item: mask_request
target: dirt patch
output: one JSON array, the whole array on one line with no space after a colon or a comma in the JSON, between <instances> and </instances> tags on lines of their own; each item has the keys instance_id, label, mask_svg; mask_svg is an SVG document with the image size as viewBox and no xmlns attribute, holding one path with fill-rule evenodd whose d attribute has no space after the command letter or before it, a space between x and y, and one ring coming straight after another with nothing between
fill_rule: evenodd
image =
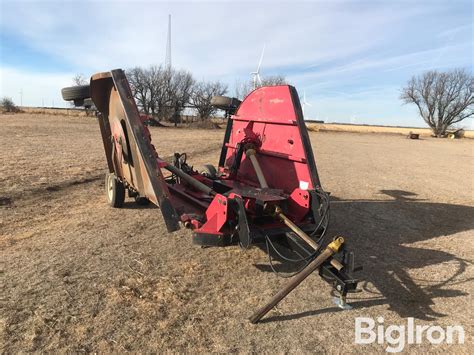
<instances>
[{"instance_id":1,"label":"dirt patch","mask_svg":"<svg viewBox=\"0 0 474 355\"><path fill-rule=\"evenodd\" d=\"M13 199L9 197L0 197L0 206L8 206L12 204L13 203Z\"/></svg>"},{"instance_id":2,"label":"dirt patch","mask_svg":"<svg viewBox=\"0 0 474 355\"><path fill-rule=\"evenodd\" d=\"M191 129L221 129L221 126L217 123L216 123L211 120L199 120L195 122L193 122L188 124L187 127Z\"/></svg>"},{"instance_id":3,"label":"dirt patch","mask_svg":"<svg viewBox=\"0 0 474 355\"><path fill-rule=\"evenodd\" d=\"M332 123L320 123L308 122L307 124L309 131L334 132L342 132L346 133L350 132L357 133L368 133L391 134L398 134L406 136L411 132L422 136L431 137L434 133L428 128L403 127L389 126L361 125L354 124ZM474 131L469 130L464 131L462 137L469 138L474 138Z\"/></svg>"},{"instance_id":4,"label":"dirt patch","mask_svg":"<svg viewBox=\"0 0 474 355\"><path fill-rule=\"evenodd\" d=\"M397 135L310 133L321 181L332 197L331 234L344 234L365 269L359 274L362 292L350 296L354 310L340 312L331 301L330 287L316 275L309 278L275 309L261 325L250 325L247 318L286 282L270 272L266 254L256 247L243 252L237 247L201 249L192 245L189 230L168 234L157 208L137 206L130 198L121 210L106 206L102 179L107 169L98 127L95 118L19 114L2 116L0 139L6 149L0 150L0 247L2 251L0 314L0 351L7 353L25 351L121 352L125 351L232 352L288 352L309 353L384 352L381 345L373 344L362 347L354 344L354 317L385 318L385 324L406 324L406 317L414 317L419 325L463 325L466 331L466 345L423 345L406 347L412 353L438 352L469 353L472 346L473 238L474 205L472 195L473 142L468 140L408 139ZM188 161L195 166L207 163L217 164L224 131L162 128L151 127L153 141L161 157L169 157L175 152L188 152Z\"/></svg>"}]
</instances>

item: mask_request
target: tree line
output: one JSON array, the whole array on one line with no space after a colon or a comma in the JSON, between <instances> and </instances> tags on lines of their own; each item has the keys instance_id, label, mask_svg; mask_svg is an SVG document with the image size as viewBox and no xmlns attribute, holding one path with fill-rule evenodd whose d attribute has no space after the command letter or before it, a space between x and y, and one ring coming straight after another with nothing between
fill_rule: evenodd
<instances>
[{"instance_id":1,"label":"tree line","mask_svg":"<svg viewBox=\"0 0 474 355\"><path fill-rule=\"evenodd\" d=\"M179 123L180 117L184 110L189 107L194 109L200 119L204 120L216 113L216 108L211 105L211 97L226 95L228 91L228 86L218 81L196 81L189 71L170 69L160 65L146 68L140 67L131 68L126 72L136 103L142 111L154 119ZM419 114L433 131L434 136L441 137L446 136L448 129L465 119L474 116L474 78L471 71L462 68L459 68L444 72L433 70L412 77L401 91L400 98L405 104L415 104ZM252 81L235 82L235 97L241 100L254 89ZM264 77L258 80L258 86L270 86L288 84L284 76L279 75ZM75 85L84 85L88 82L81 73L72 78Z\"/></svg>"},{"instance_id":2,"label":"tree line","mask_svg":"<svg viewBox=\"0 0 474 355\"><path fill-rule=\"evenodd\" d=\"M183 70L178 70L161 66L153 65L147 68L135 67L125 71L130 84L132 92L137 104L142 111L148 115L159 121L168 121L178 124L183 111L187 108L193 108L201 120L209 119L216 112L216 108L211 105L211 100L213 96L222 96L228 94L228 86L220 81L197 81L190 72ZM259 86L268 85L276 85L286 83L285 78L281 76L263 77ZM253 88L250 81L236 86L236 96L241 99L247 95Z\"/></svg>"}]
</instances>

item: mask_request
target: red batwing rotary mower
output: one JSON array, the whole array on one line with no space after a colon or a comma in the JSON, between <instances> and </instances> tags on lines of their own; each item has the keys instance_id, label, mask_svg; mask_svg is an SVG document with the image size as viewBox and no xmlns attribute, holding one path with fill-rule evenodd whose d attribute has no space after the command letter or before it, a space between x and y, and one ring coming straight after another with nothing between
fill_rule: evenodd
<instances>
[{"instance_id":1,"label":"red batwing rotary mower","mask_svg":"<svg viewBox=\"0 0 474 355\"><path fill-rule=\"evenodd\" d=\"M298 262L303 265L291 278L286 286L265 305L250 317L250 322L257 322L312 272L319 270L320 276L331 284L338 295L336 302L342 308L349 308L345 301L347 293L356 291L357 281L350 276L354 270L352 253L346 251L342 236L325 241L329 218L329 196L322 189L296 89L288 85L258 88L247 96L244 101L219 97L213 99L218 107L225 110L228 120L217 169L208 165L204 172L198 172L187 163L186 154L175 153L173 162L164 161L154 149L148 129L143 123L124 72L120 69L91 76L90 95L99 112L99 121L109 172L106 179L106 189L109 202L113 207L122 207L126 191L139 202L150 201L159 207L169 232L177 231L182 225L193 230L193 243L203 246L224 246L237 243L244 249L256 245L267 249L271 260Z\"/></svg>"}]
</instances>

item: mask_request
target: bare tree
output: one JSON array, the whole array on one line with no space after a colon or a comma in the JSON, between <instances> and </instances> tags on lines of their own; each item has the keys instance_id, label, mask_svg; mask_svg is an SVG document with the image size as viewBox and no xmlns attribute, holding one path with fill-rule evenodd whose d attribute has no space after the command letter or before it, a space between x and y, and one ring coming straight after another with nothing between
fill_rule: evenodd
<instances>
[{"instance_id":1,"label":"bare tree","mask_svg":"<svg viewBox=\"0 0 474 355\"><path fill-rule=\"evenodd\" d=\"M166 90L165 71L161 65L159 66L152 66L145 71L145 84L148 90L148 107L150 112L153 117L157 116L159 117L160 108L167 103L163 99L163 97L166 97Z\"/></svg>"},{"instance_id":2,"label":"bare tree","mask_svg":"<svg viewBox=\"0 0 474 355\"><path fill-rule=\"evenodd\" d=\"M168 88L168 106L171 110L171 115L169 118L171 122L174 122L175 126L179 123L181 113L184 109L186 105L190 102L193 88L195 81L190 73L184 70L176 71L168 69L167 71L171 73Z\"/></svg>"},{"instance_id":3,"label":"bare tree","mask_svg":"<svg viewBox=\"0 0 474 355\"><path fill-rule=\"evenodd\" d=\"M261 84L258 86L271 86L286 85L288 84L286 79L284 76L280 75L275 75L271 76L263 77L262 80Z\"/></svg>"},{"instance_id":4,"label":"bare tree","mask_svg":"<svg viewBox=\"0 0 474 355\"><path fill-rule=\"evenodd\" d=\"M84 75L85 74L80 73L78 74L77 74L72 78L73 84L73 86L79 86L88 85L89 83L89 82Z\"/></svg>"},{"instance_id":5,"label":"bare tree","mask_svg":"<svg viewBox=\"0 0 474 355\"><path fill-rule=\"evenodd\" d=\"M253 82L251 81L243 81L237 80L235 84L235 97L241 100L243 100L253 89Z\"/></svg>"},{"instance_id":6,"label":"bare tree","mask_svg":"<svg viewBox=\"0 0 474 355\"><path fill-rule=\"evenodd\" d=\"M20 110L14 103L12 99L8 97L3 97L0 101L0 106L2 109L2 111L12 113L19 112Z\"/></svg>"},{"instance_id":7,"label":"bare tree","mask_svg":"<svg viewBox=\"0 0 474 355\"><path fill-rule=\"evenodd\" d=\"M196 83L192 95L192 102L196 109L198 113L201 120L209 118L217 109L211 105L211 100L213 96L221 96L226 94L228 89L227 85L223 84L218 81L212 82L203 82Z\"/></svg>"},{"instance_id":8,"label":"bare tree","mask_svg":"<svg viewBox=\"0 0 474 355\"><path fill-rule=\"evenodd\" d=\"M146 77L146 73L144 69L139 67L136 67L131 69L127 70L126 74L131 87L132 93L134 97L139 108L140 108L148 115L150 114L149 107L149 90L147 84Z\"/></svg>"},{"instance_id":9,"label":"bare tree","mask_svg":"<svg viewBox=\"0 0 474 355\"><path fill-rule=\"evenodd\" d=\"M156 74L158 74L153 82L155 88L153 98L153 103L157 110L157 115L159 120L169 120L172 115L171 100L171 87L174 74L174 70L160 66L160 71Z\"/></svg>"},{"instance_id":10,"label":"bare tree","mask_svg":"<svg viewBox=\"0 0 474 355\"><path fill-rule=\"evenodd\" d=\"M237 81L235 85L235 96L241 100L245 98L250 92L254 90L253 81L249 81L241 82ZM286 78L282 75L275 75L273 76L269 76L263 77L257 87L266 86L288 85Z\"/></svg>"},{"instance_id":11,"label":"bare tree","mask_svg":"<svg viewBox=\"0 0 474 355\"><path fill-rule=\"evenodd\" d=\"M190 101L194 80L191 74L185 71L178 71L166 68L159 66L151 66L145 69L139 67L131 69L127 71L127 76L131 86L133 96L134 96L138 106L146 113L158 120L169 120L175 123L176 126L179 121L181 112Z\"/></svg>"},{"instance_id":12,"label":"bare tree","mask_svg":"<svg viewBox=\"0 0 474 355\"><path fill-rule=\"evenodd\" d=\"M428 71L419 76L413 76L403 89L400 97L404 103L413 103L417 106L420 115L433 131L434 135L438 137L445 136L448 128L454 124L474 115L474 78L471 73L463 69L456 69L448 72Z\"/></svg>"},{"instance_id":13,"label":"bare tree","mask_svg":"<svg viewBox=\"0 0 474 355\"><path fill-rule=\"evenodd\" d=\"M133 95L140 109L148 115L150 115L155 119L159 120L166 117L167 107L169 103L169 92L168 88L171 82L172 72L166 70L161 66L151 66L146 69L139 67L137 67L127 70L127 77L129 81Z\"/></svg>"}]
</instances>

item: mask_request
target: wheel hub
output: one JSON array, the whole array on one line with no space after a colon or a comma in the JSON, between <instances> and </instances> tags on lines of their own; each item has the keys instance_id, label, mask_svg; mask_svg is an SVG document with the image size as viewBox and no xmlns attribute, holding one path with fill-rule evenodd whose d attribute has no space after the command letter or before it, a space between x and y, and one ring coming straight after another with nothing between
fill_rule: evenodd
<instances>
[{"instance_id":1,"label":"wheel hub","mask_svg":"<svg viewBox=\"0 0 474 355\"><path fill-rule=\"evenodd\" d=\"M109 175L107 185L107 191L109 200L112 201L113 197L113 186L114 180L113 182L114 177L111 175Z\"/></svg>"}]
</instances>

